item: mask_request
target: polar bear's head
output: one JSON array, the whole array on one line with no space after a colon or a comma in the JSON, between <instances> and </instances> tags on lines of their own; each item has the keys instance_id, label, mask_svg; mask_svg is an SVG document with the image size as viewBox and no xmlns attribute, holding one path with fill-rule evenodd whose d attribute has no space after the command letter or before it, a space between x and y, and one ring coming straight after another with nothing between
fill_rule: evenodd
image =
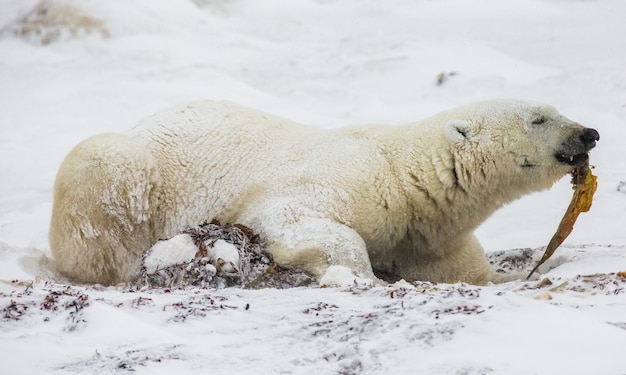
<instances>
[{"instance_id":1,"label":"polar bear's head","mask_svg":"<svg viewBox=\"0 0 626 375\"><path fill-rule=\"evenodd\" d=\"M461 162L466 169L489 178L491 183L516 184L520 189L528 191L541 190L549 187L560 178L588 159L588 152L594 147L599 139L599 134L596 130L585 127L559 114L554 107L518 101L496 101L476 104L446 113L445 135L457 160Z\"/></svg>"}]
</instances>

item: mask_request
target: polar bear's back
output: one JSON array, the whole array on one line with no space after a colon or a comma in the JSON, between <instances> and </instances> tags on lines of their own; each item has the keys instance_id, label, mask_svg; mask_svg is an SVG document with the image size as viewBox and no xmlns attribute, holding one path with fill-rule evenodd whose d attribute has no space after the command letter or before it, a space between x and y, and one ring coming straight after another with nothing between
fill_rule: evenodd
<instances>
[{"instance_id":1,"label":"polar bear's back","mask_svg":"<svg viewBox=\"0 0 626 375\"><path fill-rule=\"evenodd\" d=\"M323 190L331 186L336 193L316 196L311 205L319 205L323 196L332 199L338 192L355 189L362 192L373 178L390 179L371 175L381 173L388 174L389 168L377 168L378 161L384 160L377 145L379 132L369 132L362 127L346 128L330 131L303 125L272 115L228 102L201 101L176 107L146 119L133 129L133 136L141 140L157 159L163 184L164 201L162 209L171 211L175 222L166 223L165 234L172 234L188 225L196 225L206 219L217 218L223 221L241 220L240 211L250 207L255 200L254 194L267 194L268 190L275 190L274 195L301 195L306 189Z\"/></svg>"},{"instance_id":2,"label":"polar bear's back","mask_svg":"<svg viewBox=\"0 0 626 375\"><path fill-rule=\"evenodd\" d=\"M165 233L174 232L187 225L195 225L209 218L219 218L226 221L234 219L233 209L250 191L267 184L268 178L277 177L284 168L284 163L293 162L294 157L304 157L302 152L294 154L294 146L321 134L318 130L259 111L254 110L229 102L200 101L175 107L148 118L134 127L130 135L144 143L157 160L163 187L163 209L170 210L175 214L170 216L178 219L174 222L166 223Z\"/></svg>"},{"instance_id":3,"label":"polar bear's back","mask_svg":"<svg viewBox=\"0 0 626 375\"><path fill-rule=\"evenodd\" d=\"M213 150L220 151L225 148L231 150L239 148L257 152L259 148L285 141L293 142L295 137L309 135L314 132L314 128L301 125L283 118L226 101L219 102L206 100L177 106L147 118L132 129L132 133L135 137L142 138L154 148L158 150L158 144L168 148L179 147L186 149L194 147L203 147L202 155Z\"/></svg>"},{"instance_id":4,"label":"polar bear's back","mask_svg":"<svg viewBox=\"0 0 626 375\"><path fill-rule=\"evenodd\" d=\"M237 183L229 179L235 175L250 179L262 172L262 179L283 169L283 163L293 163L294 158L306 157L306 145L323 135L318 129L302 125L285 119L230 102L201 101L172 108L146 119L133 129L133 136L141 140L152 152L157 159L166 179L171 176L182 183L206 185L209 180L228 180L230 184ZM185 179L183 174L188 174L191 178Z\"/></svg>"},{"instance_id":5,"label":"polar bear's back","mask_svg":"<svg viewBox=\"0 0 626 375\"><path fill-rule=\"evenodd\" d=\"M196 175L193 181L204 184L206 180L233 174L235 167L240 178L258 178L266 185L268 178L277 177L284 172L291 174L301 168L305 168L310 176L322 178L323 172L347 162L353 170L358 164L371 165L372 153L378 153L384 133L388 133L388 127L363 126L344 128L330 131L293 122L277 116L229 102L201 101L176 107L147 118L133 129L132 134L147 146L158 160L162 171L180 177L182 171ZM363 148L370 148L373 152L368 152Z\"/></svg>"}]
</instances>

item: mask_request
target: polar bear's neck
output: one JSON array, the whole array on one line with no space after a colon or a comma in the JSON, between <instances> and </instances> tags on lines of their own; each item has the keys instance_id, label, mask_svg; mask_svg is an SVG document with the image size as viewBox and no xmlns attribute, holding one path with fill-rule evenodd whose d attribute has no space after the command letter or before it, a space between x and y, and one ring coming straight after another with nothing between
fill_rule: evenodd
<instances>
[{"instance_id":1,"label":"polar bear's neck","mask_svg":"<svg viewBox=\"0 0 626 375\"><path fill-rule=\"evenodd\" d=\"M396 151L400 154L393 159L403 165L396 165L395 170L404 189L413 216L411 225L415 230L422 231L436 230L440 237L446 237L450 234L441 228L446 228L458 235L459 231L471 232L499 208L525 194L517 185L498 175L489 155L469 155L456 152L446 140L442 129L430 126L417 126L413 124L400 131L396 135L400 148Z\"/></svg>"}]
</instances>

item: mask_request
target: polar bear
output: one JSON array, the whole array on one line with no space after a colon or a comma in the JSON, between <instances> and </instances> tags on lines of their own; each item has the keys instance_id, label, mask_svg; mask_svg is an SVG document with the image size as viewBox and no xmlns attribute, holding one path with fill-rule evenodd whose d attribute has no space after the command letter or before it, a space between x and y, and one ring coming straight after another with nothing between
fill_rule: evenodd
<instances>
[{"instance_id":1,"label":"polar bear","mask_svg":"<svg viewBox=\"0 0 626 375\"><path fill-rule=\"evenodd\" d=\"M512 276L498 274L491 268L473 231L499 207L531 192L546 189L588 159L588 152L600 137L596 130L584 127L559 114L554 107L520 101L487 101L446 111L421 121L400 126L366 125L327 130L306 126L229 102L201 101L172 108L146 119L127 134L101 134L88 139L76 146L64 160L56 177L49 243L59 271L76 282L110 284L129 281L139 275L142 254L159 239L170 238L182 230L212 219L249 226L262 234L275 261L284 267L301 269L321 278L329 268L345 267L363 280L376 280L373 269L409 280L480 283L504 281Z\"/></svg>"}]
</instances>

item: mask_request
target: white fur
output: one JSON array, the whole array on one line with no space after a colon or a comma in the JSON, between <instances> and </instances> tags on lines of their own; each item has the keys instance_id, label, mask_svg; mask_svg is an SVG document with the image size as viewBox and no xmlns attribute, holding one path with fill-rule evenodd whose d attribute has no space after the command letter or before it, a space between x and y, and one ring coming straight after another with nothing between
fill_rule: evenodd
<instances>
[{"instance_id":1,"label":"white fur","mask_svg":"<svg viewBox=\"0 0 626 375\"><path fill-rule=\"evenodd\" d=\"M109 283L125 281L137 276L139 257L160 238L169 238L185 228L214 218L223 222L240 223L255 229L267 239L268 249L282 266L301 268L321 278L330 266L337 265L349 268L363 278L375 280L372 267L412 280L485 282L503 279L492 271L472 231L502 205L533 191L546 189L573 168L558 162L554 156L560 146L583 128L558 114L552 107L515 101L485 102L446 111L422 121L400 126L371 125L329 130L313 128L227 102L206 101L179 106L146 119L128 135L103 135L92 137L76 147L65 160L57 176L50 240L59 271L79 281ZM550 119L543 125L531 124L538 115Z\"/></svg>"}]
</instances>

